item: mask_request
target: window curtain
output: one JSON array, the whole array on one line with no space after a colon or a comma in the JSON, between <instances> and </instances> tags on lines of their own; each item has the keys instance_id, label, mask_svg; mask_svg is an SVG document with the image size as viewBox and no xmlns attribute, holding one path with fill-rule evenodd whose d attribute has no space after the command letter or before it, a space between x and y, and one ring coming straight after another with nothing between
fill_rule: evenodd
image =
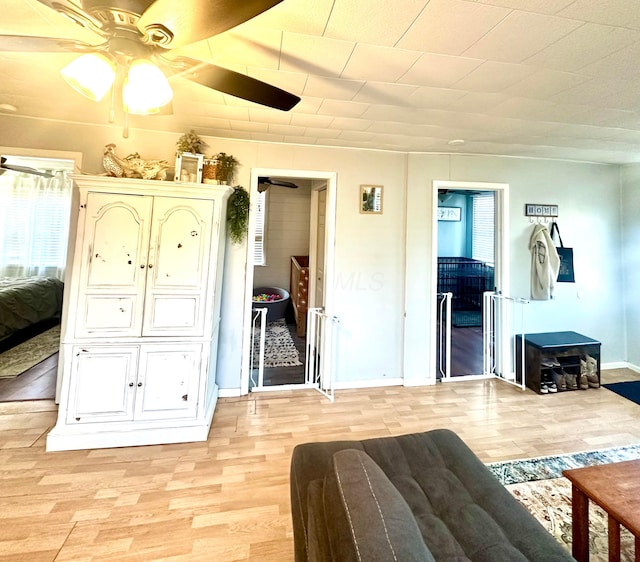
<instances>
[{"instance_id":1,"label":"window curtain","mask_svg":"<svg viewBox=\"0 0 640 562\"><path fill-rule=\"evenodd\" d=\"M42 276L55 277L63 281L66 261L72 182L67 171L50 171L53 175L52 179L30 174L7 172L0 176L0 277L19 277Z\"/></svg>"}]
</instances>

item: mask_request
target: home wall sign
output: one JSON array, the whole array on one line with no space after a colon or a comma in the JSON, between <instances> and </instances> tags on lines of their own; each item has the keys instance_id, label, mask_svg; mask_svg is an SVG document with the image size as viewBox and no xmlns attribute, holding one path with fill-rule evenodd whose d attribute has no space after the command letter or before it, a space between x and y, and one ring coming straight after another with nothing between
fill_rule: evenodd
<instances>
[{"instance_id":1,"label":"home wall sign","mask_svg":"<svg viewBox=\"0 0 640 562\"><path fill-rule=\"evenodd\" d=\"M558 205L548 204L525 204L525 216L530 217L558 217Z\"/></svg>"}]
</instances>

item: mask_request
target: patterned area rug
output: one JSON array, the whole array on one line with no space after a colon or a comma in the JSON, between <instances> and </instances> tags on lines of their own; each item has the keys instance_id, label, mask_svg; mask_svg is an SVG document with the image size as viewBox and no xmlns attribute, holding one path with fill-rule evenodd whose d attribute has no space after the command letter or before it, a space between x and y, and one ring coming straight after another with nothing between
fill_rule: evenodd
<instances>
[{"instance_id":1,"label":"patterned area rug","mask_svg":"<svg viewBox=\"0 0 640 562\"><path fill-rule=\"evenodd\" d=\"M628 446L589 452L496 463L492 463L487 466L506 487L567 550L571 552L571 483L561 475L563 469L580 467L636 459L640 458L640 446ZM607 517L604 511L590 501L589 514L590 560L598 562L606 562L608 558L608 544ZM634 537L622 526L621 531L621 559L623 561L634 561Z\"/></svg>"},{"instance_id":2,"label":"patterned area rug","mask_svg":"<svg viewBox=\"0 0 640 562\"><path fill-rule=\"evenodd\" d=\"M567 550L571 552L572 533L571 494L571 484L565 477L556 479L542 480L505 486L538 520ZM608 522L606 513L590 501L589 506L589 552L591 561L602 562L608 561L608 533L607 528ZM632 534L621 526L621 561L634 562L634 538Z\"/></svg>"},{"instance_id":3,"label":"patterned area rug","mask_svg":"<svg viewBox=\"0 0 640 562\"><path fill-rule=\"evenodd\" d=\"M51 356L59 350L60 340L60 326L58 325L0 354L0 378L13 378L21 374L27 370Z\"/></svg>"},{"instance_id":4,"label":"patterned area rug","mask_svg":"<svg viewBox=\"0 0 640 562\"><path fill-rule=\"evenodd\" d=\"M289 330L284 319L280 319L266 324L264 367L269 368L277 367L298 366L302 365L299 355L292 338ZM259 359L259 332L256 330L254 342L254 363L257 367Z\"/></svg>"},{"instance_id":5,"label":"patterned area rug","mask_svg":"<svg viewBox=\"0 0 640 562\"><path fill-rule=\"evenodd\" d=\"M640 444L631 446L618 447L586 452L519 460L491 463L487 466L501 482L504 485L562 477L562 470L594 465L640 459Z\"/></svg>"}]
</instances>

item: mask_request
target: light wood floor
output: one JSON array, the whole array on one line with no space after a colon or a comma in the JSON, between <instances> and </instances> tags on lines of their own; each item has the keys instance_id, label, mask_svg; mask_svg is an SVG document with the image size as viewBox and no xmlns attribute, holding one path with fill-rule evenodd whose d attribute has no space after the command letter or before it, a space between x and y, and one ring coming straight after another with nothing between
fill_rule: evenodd
<instances>
[{"instance_id":1,"label":"light wood floor","mask_svg":"<svg viewBox=\"0 0 640 562\"><path fill-rule=\"evenodd\" d=\"M0 404L0 561L195 560L220 561L246 560L287 562L292 559L292 534L289 500L289 465L292 448L298 443L315 440L358 439L448 427L458 432L484 461L530 457L640 443L640 407L603 388L541 396L495 380L444 383L433 387L409 388L398 387L337 392L334 405L312 391L258 393L239 399L220 399L208 442L201 443L55 453L44 453L45 435L54 423L56 407L50 400ZM604 372L604 381L640 379L634 372L623 370Z\"/></svg>"}]
</instances>

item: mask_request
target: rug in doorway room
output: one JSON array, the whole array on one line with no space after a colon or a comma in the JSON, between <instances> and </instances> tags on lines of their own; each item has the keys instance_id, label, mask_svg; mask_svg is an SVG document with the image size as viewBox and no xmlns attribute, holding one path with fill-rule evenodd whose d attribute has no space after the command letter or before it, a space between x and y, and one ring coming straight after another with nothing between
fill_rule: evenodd
<instances>
[{"instance_id":1,"label":"rug in doorway room","mask_svg":"<svg viewBox=\"0 0 640 562\"><path fill-rule=\"evenodd\" d=\"M572 511L571 506L571 483L562 476L562 470L600 464L640 459L640 445L636 445L588 452L487 464L488 467L514 497L570 552L572 539L571 532ZM606 562L608 558L608 519L606 513L590 501L589 515L590 561ZM634 561L634 537L625 528L621 526L621 561Z\"/></svg>"},{"instance_id":2,"label":"rug in doorway room","mask_svg":"<svg viewBox=\"0 0 640 562\"><path fill-rule=\"evenodd\" d=\"M266 323L265 339L264 368L302 366L299 355L289 330L284 319L281 319ZM254 342L253 357L254 365L258 366L259 360L259 329L254 332Z\"/></svg>"},{"instance_id":3,"label":"rug in doorway room","mask_svg":"<svg viewBox=\"0 0 640 562\"><path fill-rule=\"evenodd\" d=\"M51 356L59 350L60 340L60 326L58 325L0 354L0 379L5 378L14 378Z\"/></svg>"}]
</instances>

